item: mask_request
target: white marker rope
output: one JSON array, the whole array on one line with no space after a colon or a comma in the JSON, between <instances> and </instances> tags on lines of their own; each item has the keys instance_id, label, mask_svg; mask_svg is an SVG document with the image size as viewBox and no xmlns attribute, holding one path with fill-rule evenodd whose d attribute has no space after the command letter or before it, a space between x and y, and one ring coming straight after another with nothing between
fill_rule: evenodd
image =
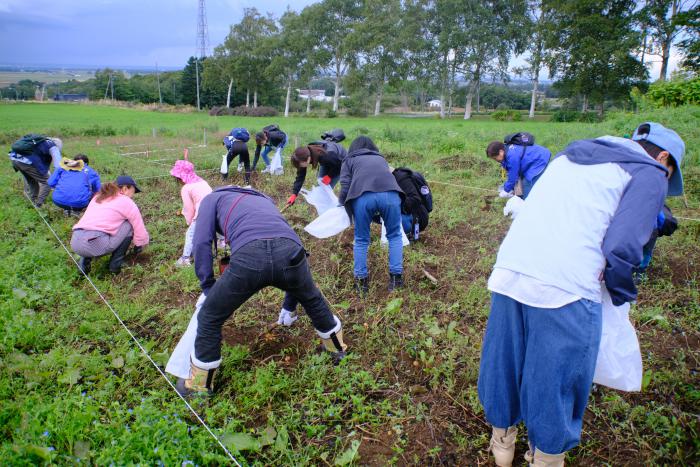
<instances>
[{"instance_id":1,"label":"white marker rope","mask_svg":"<svg viewBox=\"0 0 700 467\"><path fill-rule=\"evenodd\" d=\"M93 282L88 275L84 273L75 259L64 243L41 212L25 192L25 196L47 226L56 239L63 248L79 270L87 280L101 299L126 331L134 342L167 383L206 430L216 441L232 461L239 467L242 467L231 453L222 443L200 416L180 393L176 389L170 380L156 363L137 339Z\"/></svg>"}]
</instances>

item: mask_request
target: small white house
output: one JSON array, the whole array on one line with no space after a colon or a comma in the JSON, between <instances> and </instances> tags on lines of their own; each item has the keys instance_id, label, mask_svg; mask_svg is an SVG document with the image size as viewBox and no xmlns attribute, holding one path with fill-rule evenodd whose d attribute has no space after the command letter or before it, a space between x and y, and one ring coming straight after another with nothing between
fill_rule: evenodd
<instances>
[{"instance_id":1,"label":"small white house","mask_svg":"<svg viewBox=\"0 0 700 467\"><path fill-rule=\"evenodd\" d=\"M332 102L333 98L332 96L325 96L325 89L296 89L299 94L299 98L307 100L310 99L314 101L325 102Z\"/></svg>"},{"instance_id":2,"label":"small white house","mask_svg":"<svg viewBox=\"0 0 700 467\"><path fill-rule=\"evenodd\" d=\"M427 104L429 109L440 109L442 105L441 100L439 99L433 99L427 102Z\"/></svg>"}]
</instances>

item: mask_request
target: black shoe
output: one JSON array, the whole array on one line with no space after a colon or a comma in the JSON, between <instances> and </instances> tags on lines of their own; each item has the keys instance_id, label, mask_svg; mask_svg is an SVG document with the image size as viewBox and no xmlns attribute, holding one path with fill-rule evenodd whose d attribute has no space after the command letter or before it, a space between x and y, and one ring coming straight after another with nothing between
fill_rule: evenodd
<instances>
[{"instance_id":1,"label":"black shoe","mask_svg":"<svg viewBox=\"0 0 700 467\"><path fill-rule=\"evenodd\" d=\"M388 290L391 291L402 288L404 284L403 278L401 274L390 274L389 282L388 286Z\"/></svg>"},{"instance_id":2,"label":"black shoe","mask_svg":"<svg viewBox=\"0 0 700 467\"><path fill-rule=\"evenodd\" d=\"M369 284L368 277L364 277L366 278L355 278L355 287L359 295L364 297L368 294L369 288Z\"/></svg>"},{"instance_id":3,"label":"black shoe","mask_svg":"<svg viewBox=\"0 0 700 467\"><path fill-rule=\"evenodd\" d=\"M78 264L79 267L82 272L87 275L90 271L91 269L91 264L92 258L86 257L80 257Z\"/></svg>"}]
</instances>

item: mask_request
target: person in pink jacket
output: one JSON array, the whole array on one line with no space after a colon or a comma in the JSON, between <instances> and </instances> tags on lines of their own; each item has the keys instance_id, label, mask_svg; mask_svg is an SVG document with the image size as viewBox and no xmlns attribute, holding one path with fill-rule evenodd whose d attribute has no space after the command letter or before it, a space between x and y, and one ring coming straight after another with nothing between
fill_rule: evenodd
<instances>
[{"instance_id":1,"label":"person in pink jacket","mask_svg":"<svg viewBox=\"0 0 700 467\"><path fill-rule=\"evenodd\" d=\"M191 266L191 259L193 247L193 240L199 207L201 202L212 190L209 184L195 173L194 165L190 162L186 160L177 160L169 173L177 179L180 184L182 184L181 195L183 203L183 207L181 212L189 226L185 235L185 243L182 256L176 262L176 267L184 267Z\"/></svg>"},{"instance_id":2,"label":"person in pink jacket","mask_svg":"<svg viewBox=\"0 0 700 467\"><path fill-rule=\"evenodd\" d=\"M109 265L109 271L114 274L121 272L121 267L129 247L133 240L135 254L139 253L149 242L149 235L146 229L139 209L132 199L133 195L141 191L131 176L123 175L118 177L115 183L107 183L102 185L96 196L91 200L82 217L74 226L71 242L72 249L80 256L79 266L86 275L90 271L92 259L111 253Z\"/></svg>"}]
</instances>

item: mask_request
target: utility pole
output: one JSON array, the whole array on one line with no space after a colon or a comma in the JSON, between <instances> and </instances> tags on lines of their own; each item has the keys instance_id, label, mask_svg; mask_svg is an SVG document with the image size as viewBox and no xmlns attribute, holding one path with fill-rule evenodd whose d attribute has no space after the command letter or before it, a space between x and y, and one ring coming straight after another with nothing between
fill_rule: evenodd
<instances>
[{"instance_id":1,"label":"utility pole","mask_svg":"<svg viewBox=\"0 0 700 467\"><path fill-rule=\"evenodd\" d=\"M160 84L159 77L158 67L156 61L156 71L157 83L159 98L160 105L164 104L163 103L162 97Z\"/></svg>"},{"instance_id":2,"label":"utility pole","mask_svg":"<svg viewBox=\"0 0 700 467\"><path fill-rule=\"evenodd\" d=\"M200 91L199 64L200 60L206 57L208 53L209 41L206 13L205 0L198 0L198 11L197 34L197 38L196 45L197 53L195 65L196 67L197 109L200 110Z\"/></svg>"}]
</instances>

